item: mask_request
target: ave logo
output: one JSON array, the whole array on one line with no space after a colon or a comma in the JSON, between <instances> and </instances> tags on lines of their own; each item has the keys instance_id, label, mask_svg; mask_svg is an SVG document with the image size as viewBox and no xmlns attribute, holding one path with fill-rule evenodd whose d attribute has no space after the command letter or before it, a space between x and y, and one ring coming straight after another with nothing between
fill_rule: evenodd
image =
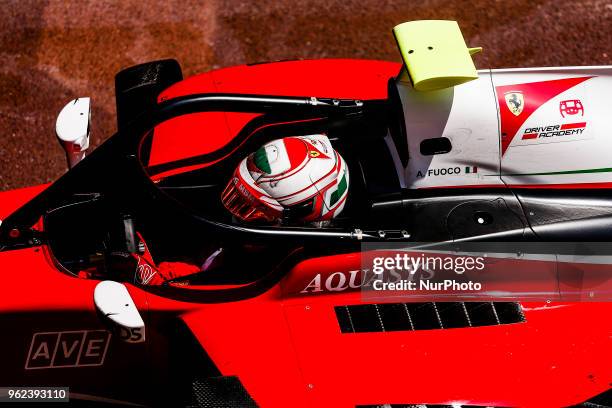
<instances>
[{"instance_id":1,"label":"ave logo","mask_svg":"<svg viewBox=\"0 0 612 408\"><path fill-rule=\"evenodd\" d=\"M71 367L99 366L103 365L111 338L111 332L104 330L85 330L81 331L43 332L34 334L32 338L28 355L26 362L25 369L41 369Z\"/></svg>"}]
</instances>

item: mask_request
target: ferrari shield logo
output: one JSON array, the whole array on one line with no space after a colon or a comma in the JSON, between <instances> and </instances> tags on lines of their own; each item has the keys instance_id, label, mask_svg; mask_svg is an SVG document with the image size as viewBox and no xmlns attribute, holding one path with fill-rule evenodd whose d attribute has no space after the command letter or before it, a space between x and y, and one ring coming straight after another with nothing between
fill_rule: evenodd
<instances>
[{"instance_id":1,"label":"ferrari shield logo","mask_svg":"<svg viewBox=\"0 0 612 408\"><path fill-rule=\"evenodd\" d=\"M522 113L524 105L524 99L522 91L509 91L504 94L506 103L509 110L516 116L520 115Z\"/></svg>"}]
</instances>

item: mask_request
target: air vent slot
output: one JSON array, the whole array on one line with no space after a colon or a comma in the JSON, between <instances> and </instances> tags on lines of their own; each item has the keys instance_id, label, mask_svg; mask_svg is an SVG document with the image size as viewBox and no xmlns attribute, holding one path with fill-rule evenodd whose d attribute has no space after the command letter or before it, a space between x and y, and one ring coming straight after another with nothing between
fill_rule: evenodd
<instances>
[{"instance_id":1,"label":"air vent slot","mask_svg":"<svg viewBox=\"0 0 612 408\"><path fill-rule=\"evenodd\" d=\"M452 145L449 139L445 137L437 137L439 138L424 139L420 144L420 153L425 156L429 156L449 153L452 149Z\"/></svg>"},{"instance_id":2,"label":"air vent slot","mask_svg":"<svg viewBox=\"0 0 612 408\"><path fill-rule=\"evenodd\" d=\"M393 303L335 306L335 312L342 333L391 332L396 331L431 330L491 326L526 322L520 303L514 302L427 302L425 303Z\"/></svg>"}]
</instances>

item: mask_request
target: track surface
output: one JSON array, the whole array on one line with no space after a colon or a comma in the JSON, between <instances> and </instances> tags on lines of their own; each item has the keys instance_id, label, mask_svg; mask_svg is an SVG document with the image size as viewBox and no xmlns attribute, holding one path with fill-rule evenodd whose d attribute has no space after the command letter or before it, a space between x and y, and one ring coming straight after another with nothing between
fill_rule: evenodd
<instances>
[{"instance_id":1,"label":"track surface","mask_svg":"<svg viewBox=\"0 0 612 408\"><path fill-rule=\"evenodd\" d=\"M419 19L451 19L459 21L469 46L484 46L485 52L475 58L479 68L498 67L612 64L612 0L560 1L556 0L476 1L290 0L261 2L231 0L181 1L88 1L0 0L0 191L54 180L65 171L65 158L54 137L55 116L67 101L77 96L91 96L93 100L93 125L92 144L96 146L115 131L114 74L124 67L154 59L175 58L181 63L185 76L224 66L280 59L349 57L400 61L390 29L400 22Z\"/></svg>"}]
</instances>

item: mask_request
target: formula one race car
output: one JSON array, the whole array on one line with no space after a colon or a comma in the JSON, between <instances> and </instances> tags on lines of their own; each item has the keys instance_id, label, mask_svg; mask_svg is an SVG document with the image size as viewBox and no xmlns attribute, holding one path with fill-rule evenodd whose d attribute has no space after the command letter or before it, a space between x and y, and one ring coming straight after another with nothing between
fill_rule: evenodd
<instances>
[{"instance_id":1,"label":"formula one race car","mask_svg":"<svg viewBox=\"0 0 612 408\"><path fill-rule=\"evenodd\" d=\"M518 279L538 268L556 277L597 268L598 284L568 288L558 282L538 287L539 299L506 298L441 301L390 297L369 303L362 293L370 272L361 263L362 244L508 242L525 244L607 242L612 238L612 118L612 67L573 67L476 71L470 55L480 50L467 48L455 21L421 21L402 24L393 29L404 63L356 60L283 61L225 68L183 79L178 62L166 59L129 68L116 75L118 133L89 153L89 98L71 101L58 116L57 133L67 153L70 170L53 184L0 193L0 268L4 274L0 292L0 387L69 387L70 400L162 406L263 407L490 406L612 406L612 304L605 289L610 269L603 256L572 257L560 252L523 258L521 253L503 255Z\"/></svg>"}]
</instances>

